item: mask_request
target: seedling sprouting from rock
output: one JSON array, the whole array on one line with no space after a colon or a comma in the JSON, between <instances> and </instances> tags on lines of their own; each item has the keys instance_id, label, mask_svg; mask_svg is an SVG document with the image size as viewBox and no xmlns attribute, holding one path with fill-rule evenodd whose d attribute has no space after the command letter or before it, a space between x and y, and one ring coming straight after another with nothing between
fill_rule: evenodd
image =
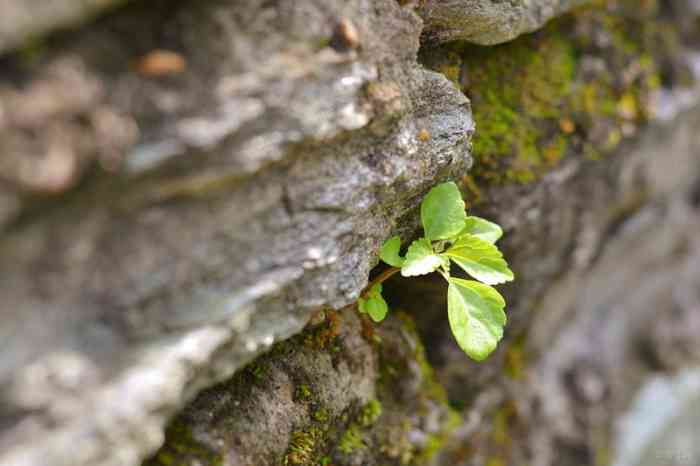
<instances>
[{"instance_id":1,"label":"seedling sprouting from rock","mask_svg":"<svg viewBox=\"0 0 700 466\"><path fill-rule=\"evenodd\" d=\"M399 271L404 278L438 272L443 276L448 284L447 298L449 323L456 341L466 354L474 360L481 361L494 351L503 334L503 328L506 324L505 301L498 291L491 286L514 280L514 275L495 244L503 234L502 229L496 224L475 216L467 216L463 199L457 186L452 181L435 186L424 199L421 205L421 218L425 236L416 240L408 247L405 257L400 256L401 240L397 235L383 243L380 253L381 259L392 267L373 280L357 301L359 311L367 314L376 322L383 320L388 312L388 306L381 294L383 281ZM470 280L452 277L450 271L452 262L476 280Z\"/></svg>"}]
</instances>

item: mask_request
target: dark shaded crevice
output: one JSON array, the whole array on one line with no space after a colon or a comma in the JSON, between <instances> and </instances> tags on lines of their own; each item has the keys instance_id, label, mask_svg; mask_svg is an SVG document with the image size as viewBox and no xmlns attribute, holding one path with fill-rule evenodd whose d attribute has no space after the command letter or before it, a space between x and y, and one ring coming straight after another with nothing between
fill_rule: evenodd
<instances>
[{"instance_id":1,"label":"dark shaded crevice","mask_svg":"<svg viewBox=\"0 0 700 466\"><path fill-rule=\"evenodd\" d=\"M441 362L439 354L433 350L438 347L431 342L442 341L445 330L449 331L449 325L447 319L446 297L447 289L444 279L437 273L424 276L407 278L396 274L384 284L383 293L391 308L406 312L415 320L417 329L426 347L426 353L431 364L439 366Z\"/></svg>"},{"instance_id":2,"label":"dark shaded crevice","mask_svg":"<svg viewBox=\"0 0 700 466\"><path fill-rule=\"evenodd\" d=\"M416 331L425 347L425 354L428 362L435 372L436 381L445 388L449 404L460 411L464 409L468 411L485 386L503 371L503 354L509 343L510 338L506 329L506 337L499 344L499 348L486 361L479 363L472 361L462 350L453 337L448 318L447 307L447 286L443 277L436 273L424 276L405 278L397 275L385 282L383 292L392 312L406 312L415 323ZM461 272L453 270L454 275L461 276Z\"/></svg>"},{"instance_id":3,"label":"dark shaded crevice","mask_svg":"<svg viewBox=\"0 0 700 466\"><path fill-rule=\"evenodd\" d=\"M700 210L700 172L697 177L697 180L689 193L688 200L691 206L697 210Z\"/></svg>"}]
</instances>

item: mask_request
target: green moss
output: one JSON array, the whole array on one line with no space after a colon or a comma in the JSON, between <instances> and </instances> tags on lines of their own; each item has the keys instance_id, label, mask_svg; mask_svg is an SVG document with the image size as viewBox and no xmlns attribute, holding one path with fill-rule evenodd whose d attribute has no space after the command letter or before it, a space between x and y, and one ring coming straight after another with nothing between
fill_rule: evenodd
<instances>
[{"instance_id":1,"label":"green moss","mask_svg":"<svg viewBox=\"0 0 700 466\"><path fill-rule=\"evenodd\" d=\"M447 405L447 395L443 386L438 383L435 377L433 369L428 360L426 355L424 346L420 343L420 338L415 327L415 322L406 313L400 312L396 315L402 320L405 329L413 335L416 343L414 355L415 359L419 366L421 371L422 387L422 391L425 397L440 404Z\"/></svg>"},{"instance_id":2,"label":"green moss","mask_svg":"<svg viewBox=\"0 0 700 466\"><path fill-rule=\"evenodd\" d=\"M378 400L374 399L368 402L363 408L358 416L357 421L361 427L369 427L375 423L380 416L382 412L382 405Z\"/></svg>"},{"instance_id":3,"label":"green moss","mask_svg":"<svg viewBox=\"0 0 700 466\"><path fill-rule=\"evenodd\" d=\"M450 438L452 433L464 422L462 418L455 410L449 409L447 418L441 427L441 430L439 434L430 434L425 445L421 450L418 456L418 460L416 463L421 464L429 462L433 458L444 448L446 441Z\"/></svg>"},{"instance_id":4,"label":"green moss","mask_svg":"<svg viewBox=\"0 0 700 466\"><path fill-rule=\"evenodd\" d=\"M301 384L296 387L295 392L295 396L296 400L304 402L304 401L308 401L312 399L312 394L310 386L306 384Z\"/></svg>"},{"instance_id":5,"label":"green moss","mask_svg":"<svg viewBox=\"0 0 700 466\"><path fill-rule=\"evenodd\" d=\"M257 383L264 381L266 376L267 368L261 364L255 363L255 362L248 365L247 369Z\"/></svg>"},{"instance_id":6,"label":"green moss","mask_svg":"<svg viewBox=\"0 0 700 466\"><path fill-rule=\"evenodd\" d=\"M345 454L350 454L359 449L366 448L363 438L362 432L359 425L352 423L341 437L338 443L338 449Z\"/></svg>"},{"instance_id":7,"label":"green moss","mask_svg":"<svg viewBox=\"0 0 700 466\"><path fill-rule=\"evenodd\" d=\"M323 423L327 423L329 419L329 414L327 409L323 408L319 408L313 412L312 416L315 421Z\"/></svg>"},{"instance_id":8,"label":"green moss","mask_svg":"<svg viewBox=\"0 0 700 466\"><path fill-rule=\"evenodd\" d=\"M292 433L288 448L282 462L284 466L297 466L308 465L310 466L315 464L315 457L317 445L322 436L322 432L316 428L312 428L302 431L296 431Z\"/></svg>"},{"instance_id":9,"label":"green moss","mask_svg":"<svg viewBox=\"0 0 700 466\"><path fill-rule=\"evenodd\" d=\"M657 56L673 56L677 33L655 17L658 12L655 0L646 1L643 9L637 1L621 0L617 2L596 1L596 6L579 10L575 14L555 20L542 30L499 46L484 47L458 42L423 53L422 59L426 66L443 73L470 97L477 128L472 141L475 162L472 172L474 179L465 180L464 187L475 194L476 204L480 196L475 184L511 182L527 183L536 180L571 153L595 159L612 152L639 125L644 123L650 114L649 94L660 86ZM608 42L602 45L591 37L604 37Z\"/></svg>"},{"instance_id":10,"label":"green moss","mask_svg":"<svg viewBox=\"0 0 700 466\"><path fill-rule=\"evenodd\" d=\"M506 406L496 411L494 415L492 437L494 444L500 447L504 447L510 444L509 420L512 415L511 411L508 406Z\"/></svg>"},{"instance_id":11,"label":"green moss","mask_svg":"<svg viewBox=\"0 0 700 466\"><path fill-rule=\"evenodd\" d=\"M429 362L412 318L403 312L394 313L402 321L403 331L411 341L412 355L400 354L398 358L393 358L394 353L382 354L380 369L380 385L382 389L390 392L395 389L396 385L402 383L402 376L407 370L403 359L407 356L413 360L420 370L420 379L421 383L419 396L413 409L418 416L435 415L436 406L444 406L444 416L441 416L441 423L438 430L431 432L426 432L427 436L424 444L418 445L410 440L410 432L421 427L415 425L415 416L408 417L393 425L391 429L384 432L381 448L391 452L391 458L401 458L401 464L425 464L445 447L445 443L449 440L454 430L462 423L462 419L457 412L449 408L447 396L445 389L437 380L432 367Z\"/></svg>"},{"instance_id":12,"label":"green moss","mask_svg":"<svg viewBox=\"0 0 700 466\"><path fill-rule=\"evenodd\" d=\"M194 438L190 429L184 422L177 420L166 429L166 440L164 445L155 456L145 462L143 466L184 466L189 465L195 462L204 466L219 466L223 464L223 460L222 455Z\"/></svg>"},{"instance_id":13,"label":"green moss","mask_svg":"<svg viewBox=\"0 0 700 466\"><path fill-rule=\"evenodd\" d=\"M522 380L525 375L525 371L527 367L527 361L525 353L526 335L523 334L514 340L509 346L506 352L504 370L508 376L515 380Z\"/></svg>"},{"instance_id":14,"label":"green moss","mask_svg":"<svg viewBox=\"0 0 700 466\"><path fill-rule=\"evenodd\" d=\"M350 454L359 449L366 448L364 437L364 431L376 423L382 412L382 404L378 400L374 399L364 405L353 421L343 433L340 438L337 445L339 451L345 454Z\"/></svg>"},{"instance_id":15,"label":"green moss","mask_svg":"<svg viewBox=\"0 0 700 466\"><path fill-rule=\"evenodd\" d=\"M477 129L473 141L473 153L478 161L473 170L476 177L491 180L507 179L522 182L532 181L555 161L561 158L566 147L566 139L561 135L555 144L550 140L552 132L556 131L564 105L574 92L573 82L576 66L576 59L572 45L555 30L538 37L531 36L506 45L490 48L461 45L461 51L469 80L465 89L472 100Z\"/></svg>"},{"instance_id":16,"label":"green moss","mask_svg":"<svg viewBox=\"0 0 700 466\"><path fill-rule=\"evenodd\" d=\"M512 400L507 400L491 411L488 416L484 418L484 435L478 447L486 458L486 464L499 465L507 465L513 463L514 434L513 430L519 423L516 406Z\"/></svg>"},{"instance_id":17,"label":"green moss","mask_svg":"<svg viewBox=\"0 0 700 466\"><path fill-rule=\"evenodd\" d=\"M20 49L18 51L18 55L23 64L27 66L31 66L36 64L43 58L47 51L47 44L45 38L39 37L33 37L25 41L25 45Z\"/></svg>"}]
</instances>

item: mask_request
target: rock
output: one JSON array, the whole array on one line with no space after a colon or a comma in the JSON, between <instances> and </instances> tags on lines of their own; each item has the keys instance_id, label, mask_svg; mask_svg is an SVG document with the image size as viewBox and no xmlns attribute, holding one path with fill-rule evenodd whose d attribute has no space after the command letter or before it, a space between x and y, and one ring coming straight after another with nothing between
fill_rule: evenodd
<instances>
[{"instance_id":1,"label":"rock","mask_svg":"<svg viewBox=\"0 0 700 466\"><path fill-rule=\"evenodd\" d=\"M491 45L507 42L522 34L534 31L540 28L549 20L575 7L590 2L588 0L440 0L428 0L420 3L418 10L426 24L424 34L426 40L441 42L463 40L484 45Z\"/></svg>"},{"instance_id":2,"label":"rock","mask_svg":"<svg viewBox=\"0 0 700 466\"><path fill-rule=\"evenodd\" d=\"M361 322L355 310L349 309L342 313L330 312L326 321L285 342L275 345L269 353L258 359L227 382L204 391L168 428L165 445L145 464L149 466L169 465L173 460L183 464L229 464L249 465L272 464L300 465L315 464L351 465L398 464L430 461L450 431L459 424L459 417L447 407L444 390L434 381L421 344L408 316L396 313L379 327L368 321Z\"/></svg>"},{"instance_id":3,"label":"rock","mask_svg":"<svg viewBox=\"0 0 700 466\"><path fill-rule=\"evenodd\" d=\"M441 0L419 1L418 11L426 23L426 36L439 41L464 40L486 45L506 42L520 35L540 28L548 20L590 0ZM0 21L0 54L26 43L29 39L40 41L42 36L57 29L63 29L84 23L97 14L121 4L124 0L92 0L86 1L62 0L39 4L28 3L21 0L2 0L3 15ZM354 26L338 18L339 31L352 31Z\"/></svg>"},{"instance_id":4,"label":"rock","mask_svg":"<svg viewBox=\"0 0 700 466\"><path fill-rule=\"evenodd\" d=\"M642 388L633 403L629 413L619 420L619 441L615 464L619 466L635 465L642 466L657 464L661 462L667 464L698 464L700 460L700 449L697 444L696 436L700 406L700 373L696 370L686 370L674 376L658 376L650 378Z\"/></svg>"},{"instance_id":5,"label":"rock","mask_svg":"<svg viewBox=\"0 0 700 466\"><path fill-rule=\"evenodd\" d=\"M307 1L273 6L253 0L246 2L189 2L143 6L137 3L85 29L50 42L34 61L17 54L7 57L0 82L0 107L8 109L1 124L0 190L9 192L0 249L0 295L4 349L0 357L0 465L134 465L162 444L164 421L203 387L226 378L270 345L301 330L312 313L325 306L340 308L354 301L366 283L381 242L392 233L413 234L419 200L437 181L465 174L471 162L467 146L474 127L467 99L447 79L416 64L421 23L417 15L390 0L341 2ZM182 59L175 73L153 73L152 51L169 51ZM418 137L424 128L433 136L427 141Z\"/></svg>"},{"instance_id":6,"label":"rock","mask_svg":"<svg viewBox=\"0 0 700 466\"><path fill-rule=\"evenodd\" d=\"M98 13L123 2L123 0L53 0L49 2L37 2L18 0L3 0L0 4L2 15L0 19L0 53L6 52L12 48L23 45L27 40L40 40L41 36L56 29L75 26L86 21Z\"/></svg>"},{"instance_id":7,"label":"rock","mask_svg":"<svg viewBox=\"0 0 700 466\"><path fill-rule=\"evenodd\" d=\"M209 2L136 2L74 32L52 36L40 46L4 54L0 71L0 394L0 464L16 466L138 465L159 449L150 463L214 464L221 459L258 464L325 462L344 464L599 464L614 456L614 418L628 413L631 396L652 372L670 373L697 364L697 244L698 168L695 152L700 117L693 51L695 23L681 3L620 1L582 12L536 34L490 50L460 42L441 46L439 5L379 0L270 2L213 0ZM460 182L474 211L505 226L503 247L519 279L503 290L509 301L507 338L485 364L470 363L452 340L444 313L444 287L432 280L388 281L385 292L392 306L412 314L417 327L394 315L380 327L362 326L351 305L366 284L382 241L395 233L407 242L418 232L418 204L429 188L447 178ZM501 2L496 33L478 30L495 41L522 32L574 3ZM344 326L335 329L332 309L339 310ZM694 417L668 432L686 432ZM445 403L463 414L459 424ZM388 358L399 368L382 371Z\"/></svg>"}]
</instances>

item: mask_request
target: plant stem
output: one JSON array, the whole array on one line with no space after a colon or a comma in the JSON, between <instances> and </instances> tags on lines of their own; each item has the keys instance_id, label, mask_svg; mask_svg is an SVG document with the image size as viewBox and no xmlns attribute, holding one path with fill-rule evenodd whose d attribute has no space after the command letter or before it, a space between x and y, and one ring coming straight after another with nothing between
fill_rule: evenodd
<instances>
[{"instance_id":1,"label":"plant stem","mask_svg":"<svg viewBox=\"0 0 700 466\"><path fill-rule=\"evenodd\" d=\"M384 271L369 283L366 287L361 294L361 298L365 298L371 289L376 285L382 283L401 270L400 268L394 267L390 267Z\"/></svg>"}]
</instances>

